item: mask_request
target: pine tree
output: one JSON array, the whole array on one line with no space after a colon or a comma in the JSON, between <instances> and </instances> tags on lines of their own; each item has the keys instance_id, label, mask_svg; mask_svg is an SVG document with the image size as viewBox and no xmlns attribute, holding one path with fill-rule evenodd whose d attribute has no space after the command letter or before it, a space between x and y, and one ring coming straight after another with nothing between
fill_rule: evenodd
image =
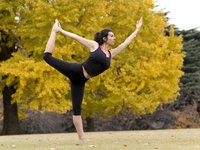
<instances>
[{"instance_id":1,"label":"pine tree","mask_svg":"<svg viewBox=\"0 0 200 150\"><path fill-rule=\"evenodd\" d=\"M181 79L181 95L178 100L177 102L178 104L178 108L183 107L192 103L197 103L197 111L200 112L200 102L199 98L200 94L200 51L200 33L199 31L195 29L190 29L192 30L188 30L178 31L180 32L178 33L183 35L183 49L186 54L186 56L184 60L183 70L185 74L184 75Z\"/></svg>"}]
</instances>

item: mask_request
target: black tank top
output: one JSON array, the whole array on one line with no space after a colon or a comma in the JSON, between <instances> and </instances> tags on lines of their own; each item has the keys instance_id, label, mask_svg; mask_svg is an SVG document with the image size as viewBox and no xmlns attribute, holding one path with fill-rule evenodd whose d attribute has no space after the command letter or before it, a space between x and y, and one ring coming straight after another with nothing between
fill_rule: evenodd
<instances>
[{"instance_id":1,"label":"black tank top","mask_svg":"<svg viewBox=\"0 0 200 150\"><path fill-rule=\"evenodd\" d=\"M108 58L106 55L100 48L100 47L99 45L98 49L92 52L90 52L90 54L88 58L83 64L84 69L86 70L89 75L93 77L98 75L106 70L110 67L111 55L110 50L109 52L110 56Z\"/></svg>"}]
</instances>

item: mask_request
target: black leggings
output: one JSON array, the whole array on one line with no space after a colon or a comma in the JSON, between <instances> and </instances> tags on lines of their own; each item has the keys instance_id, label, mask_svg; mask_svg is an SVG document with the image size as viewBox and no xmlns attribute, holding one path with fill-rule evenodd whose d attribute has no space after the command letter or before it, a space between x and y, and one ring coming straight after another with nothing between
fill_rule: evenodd
<instances>
[{"instance_id":1,"label":"black leggings","mask_svg":"<svg viewBox=\"0 0 200 150\"><path fill-rule=\"evenodd\" d=\"M88 79L84 77L83 73L82 64L75 63L71 63L61 60L58 59L52 56L52 54L48 52L45 52L43 55L43 59L50 65L60 72L66 76L70 79L71 87L71 94L73 109L73 114L76 115L80 115L81 113L81 106L83 98L84 93L84 89L85 83Z\"/></svg>"}]
</instances>

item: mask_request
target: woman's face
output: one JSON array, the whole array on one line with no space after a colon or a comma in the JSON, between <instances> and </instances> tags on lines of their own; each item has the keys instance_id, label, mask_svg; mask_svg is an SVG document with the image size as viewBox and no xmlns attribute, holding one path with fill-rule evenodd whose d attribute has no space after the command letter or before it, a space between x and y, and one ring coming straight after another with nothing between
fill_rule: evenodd
<instances>
[{"instance_id":1,"label":"woman's face","mask_svg":"<svg viewBox=\"0 0 200 150\"><path fill-rule=\"evenodd\" d=\"M113 32L108 32L108 35L106 39L105 43L112 46L113 45L115 44L115 39L116 39Z\"/></svg>"}]
</instances>

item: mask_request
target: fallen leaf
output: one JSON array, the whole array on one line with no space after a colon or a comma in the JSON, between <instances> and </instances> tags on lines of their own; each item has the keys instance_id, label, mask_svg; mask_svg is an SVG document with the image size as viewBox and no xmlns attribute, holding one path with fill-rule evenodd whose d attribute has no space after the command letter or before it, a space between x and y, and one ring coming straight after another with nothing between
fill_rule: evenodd
<instances>
[{"instance_id":1,"label":"fallen leaf","mask_svg":"<svg viewBox=\"0 0 200 150\"><path fill-rule=\"evenodd\" d=\"M98 147L95 145L89 145L89 147Z\"/></svg>"}]
</instances>

